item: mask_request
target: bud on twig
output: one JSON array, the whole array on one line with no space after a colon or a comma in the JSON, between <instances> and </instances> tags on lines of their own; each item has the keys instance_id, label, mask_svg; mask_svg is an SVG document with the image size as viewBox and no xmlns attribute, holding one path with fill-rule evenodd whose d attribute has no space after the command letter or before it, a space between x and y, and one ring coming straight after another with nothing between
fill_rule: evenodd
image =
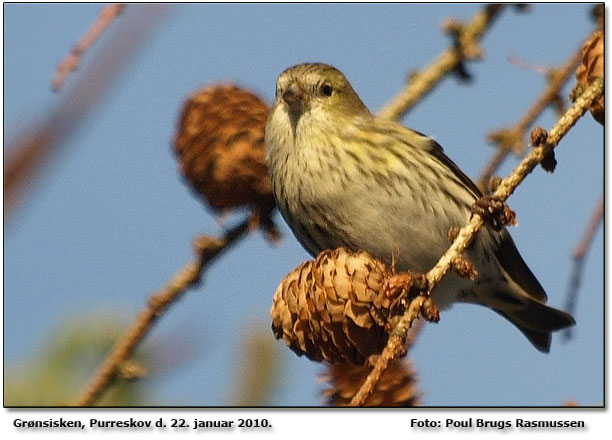
<instances>
[{"instance_id":1,"label":"bud on twig","mask_svg":"<svg viewBox=\"0 0 612 440\"><path fill-rule=\"evenodd\" d=\"M477 214L494 229L498 230L505 225L518 226L515 212L510 209L504 201L494 195L486 195L477 200L472 207L472 213Z\"/></svg>"}]
</instances>

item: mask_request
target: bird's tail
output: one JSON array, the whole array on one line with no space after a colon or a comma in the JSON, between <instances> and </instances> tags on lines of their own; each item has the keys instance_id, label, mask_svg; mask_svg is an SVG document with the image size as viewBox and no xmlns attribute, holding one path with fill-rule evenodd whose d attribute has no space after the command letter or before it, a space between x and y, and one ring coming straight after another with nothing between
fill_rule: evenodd
<instances>
[{"instance_id":1,"label":"bird's tail","mask_svg":"<svg viewBox=\"0 0 612 440\"><path fill-rule=\"evenodd\" d=\"M493 307L493 310L503 316L516 326L539 351L548 353L550 348L552 332L574 325L575 321L573 317L567 313L548 306L538 301L528 297L517 298L513 296L516 301L511 307L502 307L504 308ZM508 297L508 293L499 293L498 298Z\"/></svg>"}]
</instances>

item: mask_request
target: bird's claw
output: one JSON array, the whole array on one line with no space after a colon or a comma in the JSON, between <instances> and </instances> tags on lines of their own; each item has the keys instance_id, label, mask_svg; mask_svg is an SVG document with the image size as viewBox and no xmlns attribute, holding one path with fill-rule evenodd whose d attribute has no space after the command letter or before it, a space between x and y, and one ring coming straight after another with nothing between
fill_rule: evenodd
<instances>
[{"instance_id":1,"label":"bird's claw","mask_svg":"<svg viewBox=\"0 0 612 440\"><path fill-rule=\"evenodd\" d=\"M428 291L428 283L426 275L409 271L393 275L387 280L385 291L388 297L394 297L403 291L407 292L409 298L413 298L420 294L426 294Z\"/></svg>"}]
</instances>

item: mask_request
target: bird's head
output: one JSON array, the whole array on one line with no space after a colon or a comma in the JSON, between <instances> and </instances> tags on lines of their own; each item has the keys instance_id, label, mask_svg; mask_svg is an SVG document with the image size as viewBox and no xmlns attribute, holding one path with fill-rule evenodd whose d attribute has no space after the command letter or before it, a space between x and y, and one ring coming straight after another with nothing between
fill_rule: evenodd
<instances>
[{"instance_id":1,"label":"bird's head","mask_svg":"<svg viewBox=\"0 0 612 440\"><path fill-rule=\"evenodd\" d=\"M343 74L332 66L320 63L306 63L290 67L280 74L277 81L275 105L284 107L293 120L297 121L300 117L309 112L316 113L322 112L346 115L357 115L365 113L369 113L366 107Z\"/></svg>"}]
</instances>

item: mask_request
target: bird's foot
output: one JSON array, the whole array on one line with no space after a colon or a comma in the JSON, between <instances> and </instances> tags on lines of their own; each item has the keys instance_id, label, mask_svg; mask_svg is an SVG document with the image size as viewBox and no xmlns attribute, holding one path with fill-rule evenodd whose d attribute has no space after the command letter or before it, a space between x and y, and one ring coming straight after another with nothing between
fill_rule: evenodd
<instances>
[{"instance_id":1,"label":"bird's foot","mask_svg":"<svg viewBox=\"0 0 612 440\"><path fill-rule=\"evenodd\" d=\"M390 276L386 281L385 292L388 298L394 297L405 291L407 294L407 298L413 298L419 295L427 295L428 289L428 282L426 276L423 274L407 271Z\"/></svg>"}]
</instances>

